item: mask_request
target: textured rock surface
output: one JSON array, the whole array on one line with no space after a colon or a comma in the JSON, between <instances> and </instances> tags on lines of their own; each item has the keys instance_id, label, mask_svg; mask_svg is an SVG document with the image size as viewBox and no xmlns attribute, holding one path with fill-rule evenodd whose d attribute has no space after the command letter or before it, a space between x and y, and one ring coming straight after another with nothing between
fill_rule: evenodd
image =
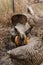
<instances>
[{"instance_id":1,"label":"textured rock surface","mask_svg":"<svg viewBox=\"0 0 43 65\"><path fill-rule=\"evenodd\" d=\"M10 50L10 51L7 52L12 55L13 59L16 60L17 64L20 65L40 65L43 61L43 41L42 43L40 39L36 37L32 37L30 40L30 41L28 45L19 47L15 49ZM15 62L13 63L16 65Z\"/></svg>"},{"instance_id":2,"label":"textured rock surface","mask_svg":"<svg viewBox=\"0 0 43 65\"><path fill-rule=\"evenodd\" d=\"M35 15L42 16L43 16L43 3L36 3L38 4L33 4L29 6L32 8L32 9Z\"/></svg>"},{"instance_id":3,"label":"textured rock surface","mask_svg":"<svg viewBox=\"0 0 43 65\"><path fill-rule=\"evenodd\" d=\"M7 52L12 55L13 59L16 60L17 64L20 65L40 65L43 61L43 41L42 43L40 39L36 37L32 37L30 40L29 44L28 45L19 47L15 49L13 49ZM14 64L16 65L15 62Z\"/></svg>"}]
</instances>

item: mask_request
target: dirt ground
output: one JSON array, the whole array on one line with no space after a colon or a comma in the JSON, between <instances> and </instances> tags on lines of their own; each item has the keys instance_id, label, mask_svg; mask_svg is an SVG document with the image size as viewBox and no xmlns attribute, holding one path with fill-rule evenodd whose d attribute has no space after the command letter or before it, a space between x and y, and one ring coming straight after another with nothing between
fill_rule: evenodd
<instances>
[{"instance_id":1,"label":"dirt ground","mask_svg":"<svg viewBox=\"0 0 43 65\"><path fill-rule=\"evenodd\" d=\"M6 49L7 41L8 41L9 35L10 33L9 33L9 29L11 28L7 27L5 25L4 26L2 24L0 24L0 65L13 65L13 63L12 63L10 58L5 59L9 55L7 54L8 49ZM4 60L3 60L4 59Z\"/></svg>"}]
</instances>

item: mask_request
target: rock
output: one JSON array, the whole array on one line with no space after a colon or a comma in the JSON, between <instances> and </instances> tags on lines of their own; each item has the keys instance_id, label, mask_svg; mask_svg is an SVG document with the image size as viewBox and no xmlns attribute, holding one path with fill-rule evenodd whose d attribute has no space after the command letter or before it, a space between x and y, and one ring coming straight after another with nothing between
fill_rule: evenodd
<instances>
[{"instance_id":1,"label":"rock","mask_svg":"<svg viewBox=\"0 0 43 65\"><path fill-rule=\"evenodd\" d=\"M39 0L40 3L43 3L43 0Z\"/></svg>"},{"instance_id":2,"label":"rock","mask_svg":"<svg viewBox=\"0 0 43 65\"><path fill-rule=\"evenodd\" d=\"M40 16L43 17L43 3L36 3L38 4L33 4L27 7L27 9L28 7L31 13L32 14L36 16L36 14L39 18Z\"/></svg>"},{"instance_id":3,"label":"rock","mask_svg":"<svg viewBox=\"0 0 43 65\"><path fill-rule=\"evenodd\" d=\"M43 63L39 64L42 65L43 65Z\"/></svg>"},{"instance_id":4,"label":"rock","mask_svg":"<svg viewBox=\"0 0 43 65\"><path fill-rule=\"evenodd\" d=\"M43 27L42 26L38 27L40 26L35 26L37 27L33 27L31 31L31 33L33 36L37 36L41 38L43 37Z\"/></svg>"},{"instance_id":5,"label":"rock","mask_svg":"<svg viewBox=\"0 0 43 65\"><path fill-rule=\"evenodd\" d=\"M33 4L29 6L27 6L27 7L29 11L28 13L32 14L31 15L31 19L33 19L36 25L36 26L40 26L38 27L43 26L43 3L39 3L37 4ZM40 21L41 21L41 22L40 23Z\"/></svg>"},{"instance_id":6,"label":"rock","mask_svg":"<svg viewBox=\"0 0 43 65\"><path fill-rule=\"evenodd\" d=\"M43 61L43 42L40 41L42 40L37 37L32 37L30 40L29 44L24 46L19 47L8 51L7 53L11 55L11 56L14 60L14 64L17 65L15 64L22 65L26 65L24 64L29 65L40 65ZM16 62L15 63L15 61L16 61Z\"/></svg>"}]
</instances>

